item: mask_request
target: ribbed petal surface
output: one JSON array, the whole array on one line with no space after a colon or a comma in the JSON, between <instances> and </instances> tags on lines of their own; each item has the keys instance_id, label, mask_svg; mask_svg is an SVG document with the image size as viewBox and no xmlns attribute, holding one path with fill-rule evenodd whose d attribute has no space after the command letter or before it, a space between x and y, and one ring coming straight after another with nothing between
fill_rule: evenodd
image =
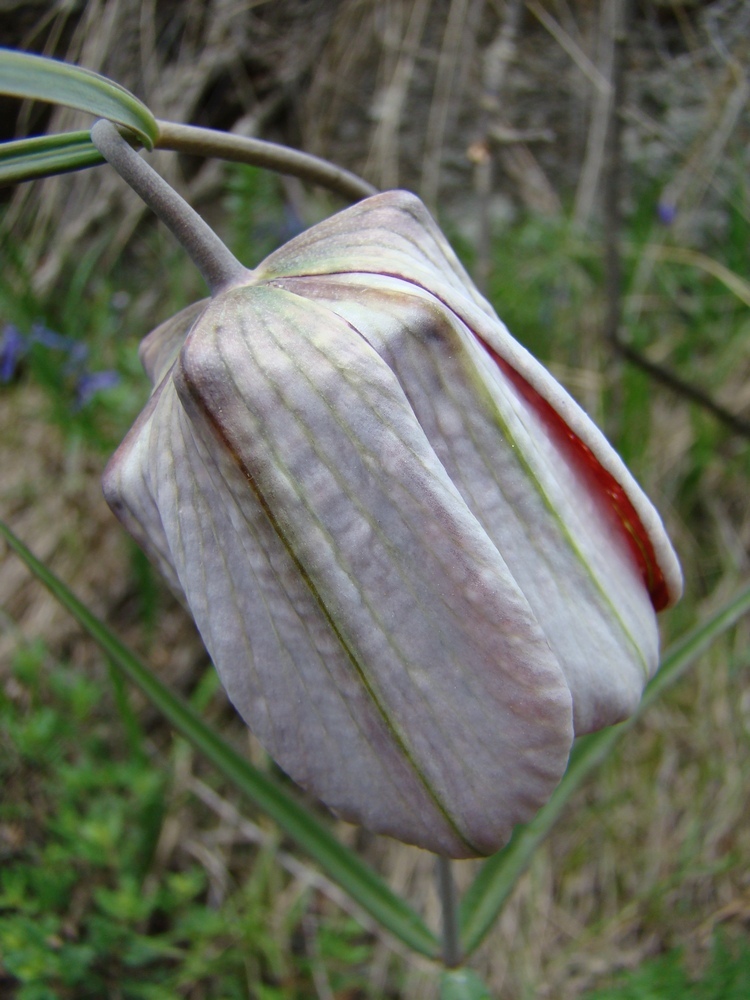
<instances>
[{"instance_id":1,"label":"ribbed petal surface","mask_svg":"<svg viewBox=\"0 0 750 1000\"><path fill-rule=\"evenodd\" d=\"M572 693L577 735L626 719L637 705L645 683L658 666L658 638L653 607L640 573L608 503L582 475L577 462L551 433L547 423L509 380L466 325L430 295L398 279L370 276L318 279L285 279L278 284L323 303L347 321L373 346L393 370L439 460L503 557L560 663Z\"/></svg>"},{"instance_id":2,"label":"ribbed petal surface","mask_svg":"<svg viewBox=\"0 0 750 1000\"><path fill-rule=\"evenodd\" d=\"M230 697L272 755L295 779L344 816L404 840L457 856L491 852L506 840L514 823L528 819L549 795L564 770L572 737L570 696L558 664L503 560L436 458L394 376L370 347L327 311L277 289L249 288L230 293L208 308L188 339L172 380L166 383L148 419L109 468L107 482L127 508L145 512L144 492L152 497L180 584Z\"/></svg>"},{"instance_id":3,"label":"ribbed petal surface","mask_svg":"<svg viewBox=\"0 0 750 1000\"><path fill-rule=\"evenodd\" d=\"M473 286L419 200L400 191L364 201L292 241L262 264L247 284L183 311L144 340L140 356L156 388L149 404L107 468L104 488L111 505L188 603L230 697L275 761L344 818L455 858L493 852L547 799L564 771L573 735L623 719L634 707L659 655L654 610L676 599L681 586L679 566L656 513L602 435L560 387L512 338Z\"/></svg>"},{"instance_id":4,"label":"ribbed petal surface","mask_svg":"<svg viewBox=\"0 0 750 1000\"><path fill-rule=\"evenodd\" d=\"M638 545L647 564L648 585L657 611L676 602L682 593L682 572L660 517L612 447L592 421L546 370L510 335L491 307L477 291L443 235L419 199L407 192L393 191L369 198L300 235L269 256L256 270L255 282L264 282L283 277L361 274L398 277L425 290L462 319L470 330L529 391L558 416L566 435L579 441L592 461L614 484L631 509L626 534L638 534ZM610 482L604 490L613 492Z\"/></svg>"}]
</instances>

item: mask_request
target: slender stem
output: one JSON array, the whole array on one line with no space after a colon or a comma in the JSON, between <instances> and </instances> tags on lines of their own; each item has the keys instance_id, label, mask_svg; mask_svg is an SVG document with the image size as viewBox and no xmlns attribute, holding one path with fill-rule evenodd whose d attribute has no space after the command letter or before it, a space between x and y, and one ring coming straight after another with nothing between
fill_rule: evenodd
<instances>
[{"instance_id":1,"label":"slender stem","mask_svg":"<svg viewBox=\"0 0 750 1000\"><path fill-rule=\"evenodd\" d=\"M212 295L243 279L249 272L234 256L209 226L168 183L155 172L129 145L110 121L100 120L95 123L91 130L92 141L101 154L167 226L188 253L207 282Z\"/></svg>"},{"instance_id":2,"label":"slender stem","mask_svg":"<svg viewBox=\"0 0 750 1000\"><path fill-rule=\"evenodd\" d=\"M461 962L461 953L459 935L457 897L450 860L442 856L437 856L437 865L438 887L441 901L443 925L442 930L442 947L443 961L446 967L451 968L458 966Z\"/></svg>"},{"instance_id":3,"label":"slender stem","mask_svg":"<svg viewBox=\"0 0 750 1000\"><path fill-rule=\"evenodd\" d=\"M296 177L324 187L355 201L378 193L376 188L356 175L325 160L282 145L220 131L158 120L159 135L154 147L193 155L208 156L248 163Z\"/></svg>"}]
</instances>

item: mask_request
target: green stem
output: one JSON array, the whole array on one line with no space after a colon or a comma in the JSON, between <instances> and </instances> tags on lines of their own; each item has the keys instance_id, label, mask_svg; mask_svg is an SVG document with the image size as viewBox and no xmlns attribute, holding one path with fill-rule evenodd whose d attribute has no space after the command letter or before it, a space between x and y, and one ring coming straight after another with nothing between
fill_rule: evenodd
<instances>
[{"instance_id":1,"label":"green stem","mask_svg":"<svg viewBox=\"0 0 750 1000\"><path fill-rule=\"evenodd\" d=\"M91 139L100 153L166 225L185 249L200 271L213 296L246 278L250 273L234 256L209 226L168 183L155 172L125 141L111 122L100 119L91 129Z\"/></svg>"},{"instance_id":2,"label":"green stem","mask_svg":"<svg viewBox=\"0 0 750 1000\"><path fill-rule=\"evenodd\" d=\"M278 144L225 132L158 120L159 134L154 147L192 155L216 157L221 159L248 163L284 174L294 176L310 183L316 184L354 201L376 194L378 189L354 174L318 157Z\"/></svg>"},{"instance_id":3,"label":"green stem","mask_svg":"<svg viewBox=\"0 0 750 1000\"><path fill-rule=\"evenodd\" d=\"M442 930L442 954L444 965L449 968L457 967L461 961L461 954L459 934L457 898L450 859L443 856L437 856L437 865L438 886L441 903L443 925Z\"/></svg>"}]
</instances>

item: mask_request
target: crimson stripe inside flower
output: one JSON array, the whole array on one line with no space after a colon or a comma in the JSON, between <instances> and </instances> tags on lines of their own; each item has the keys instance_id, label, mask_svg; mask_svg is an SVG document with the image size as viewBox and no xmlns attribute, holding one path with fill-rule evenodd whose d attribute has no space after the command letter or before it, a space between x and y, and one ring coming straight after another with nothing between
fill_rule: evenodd
<instances>
[{"instance_id":1,"label":"crimson stripe inside flower","mask_svg":"<svg viewBox=\"0 0 750 1000\"><path fill-rule=\"evenodd\" d=\"M533 409L542 420L555 442L582 476L593 493L601 497L614 515L614 521L619 527L623 538L637 565L655 610L661 612L669 603L668 588L655 554L652 542L641 520L622 486L600 463L592 451L572 430L552 406L509 364L486 343L480 339L482 345L521 396Z\"/></svg>"}]
</instances>

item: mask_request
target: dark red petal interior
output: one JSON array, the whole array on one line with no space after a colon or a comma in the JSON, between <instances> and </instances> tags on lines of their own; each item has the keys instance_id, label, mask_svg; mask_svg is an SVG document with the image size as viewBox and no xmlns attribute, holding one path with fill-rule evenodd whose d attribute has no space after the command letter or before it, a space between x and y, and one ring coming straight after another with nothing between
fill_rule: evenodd
<instances>
[{"instance_id":1,"label":"dark red petal interior","mask_svg":"<svg viewBox=\"0 0 750 1000\"><path fill-rule=\"evenodd\" d=\"M593 493L602 497L614 515L614 523L618 525L628 548L637 564L655 610L660 611L669 604L668 589L651 541L638 515L623 488L608 471L603 468L590 448L577 436L549 403L514 369L480 338L480 342L521 396L534 410L546 426L552 438L584 480Z\"/></svg>"}]
</instances>

